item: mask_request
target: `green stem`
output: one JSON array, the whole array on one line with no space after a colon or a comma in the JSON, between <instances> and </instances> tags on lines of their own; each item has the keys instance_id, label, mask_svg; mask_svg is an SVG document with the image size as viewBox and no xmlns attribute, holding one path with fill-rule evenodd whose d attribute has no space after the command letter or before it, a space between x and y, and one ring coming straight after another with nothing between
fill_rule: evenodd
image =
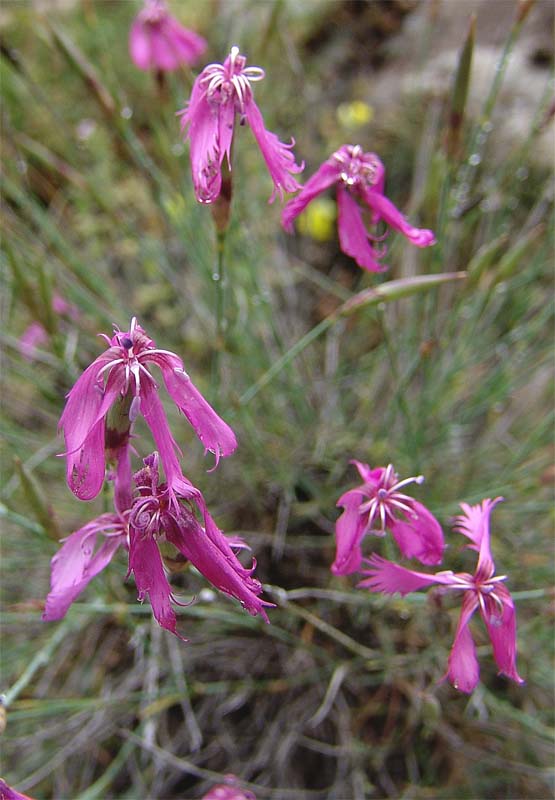
<instances>
[{"instance_id":1,"label":"green stem","mask_svg":"<svg viewBox=\"0 0 555 800\"><path fill-rule=\"evenodd\" d=\"M397 353L394 347L386 322L384 313L382 309L378 309L377 313L380 323L384 343L388 356L392 374L395 384L395 388L394 397L405 423L407 437L411 444L411 455L414 459L416 452L416 445L414 429L411 412L405 397L405 388L401 377Z\"/></svg>"},{"instance_id":2,"label":"green stem","mask_svg":"<svg viewBox=\"0 0 555 800\"><path fill-rule=\"evenodd\" d=\"M95 800L99 797L106 797L106 791L111 785L126 762L131 753L136 747L135 742L128 741L123 744L118 754L112 761L100 777L79 796L78 800Z\"/></svg>"},{"instance_id":3,"label":"green stem","mask_svg":"<svg viewBox=\"0 0 555 800\"><path fill-rule=\"evenodd\" d=\"M216 329L216 339L212 362L212 383L215 393L217 393L221 374L221 357L225 347L226 326L225 311L225 272L224 255L226 234L226 230L216 232L216 266L212 277L215 283L216 294L215 307Z\"/></svg>"}]
</instances>

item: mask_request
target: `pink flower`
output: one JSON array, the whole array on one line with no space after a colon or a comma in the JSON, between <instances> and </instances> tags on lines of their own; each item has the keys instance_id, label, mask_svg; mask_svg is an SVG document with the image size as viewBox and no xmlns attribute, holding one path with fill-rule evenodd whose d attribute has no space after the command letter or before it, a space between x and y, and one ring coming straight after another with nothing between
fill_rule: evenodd
<instances>
[{"instance_id":1,"label":"pink flower","mask_svg":"<svg viewBox=\"0 0 555 800\"><path fill-rule=\"evenodd\" d=\"M332 185L337 184L338 226L341 249L355 260L359 266L373 272L380 272L387 268L379 263L379 259L385 255L385 247L378 251L370 242L379 242L381 238L370 235L365 228L358 200L370 210L372 224L376 224L381 220L402 233L416 246L425 247L434 244L436 240L433 231L413 227L384 194L385 170L383 163L374 153L364 153L360 146L344 145L329 158L306 183L297 197L288 202L282 212L282 225L289 232L293 232L293 221L314 198Z\"/></svg>"},{"instance_id":2,"label":"pink flower","mask_svg":"<svg viewBox=\"0 0 555 800\"><path fill-rule=\"evenodd\" d=\"M49 339L49 335L43 324L35 320L26 329L19 339L19 350L21 354L26 360L31 361L35 360L37 348L48 343ZM79 318L80 314L78 309L73 305L65 300L60 294L54 293L52 300L52 309L55 315L75 321Z\"/></svg>"},{"instance_id":3,"label":"pink flower","mask_svg":"<svg viewBox=\"0 0 555 800\"><path fill-rule=\"evenodd\" d=\"M127 515L116 513L106 513L88 523L65 539L62 547L53 557L51 563L51 588L46 600L43 620L54 621L64 617L69 607L92 579L109 564L114 554L120 546L127 547ZM95 549L99 535L103 538L95 553Z\"/></svg>"},{"instance_id":4,"label":"pink flower","mask_svg":"<svg viewBox=\"0 0 555 800\"><path fill-rule=\"evenodd\" d=\"M47 332L43 325L38 321L34 321L27 327L21 336L18 341L18 347L19 351L25 360L30 361L35 360L38 348L48 343L49 337Z\"/></svg>"},{"instance_id":5,"label":"pink flower","mask_svg":"<svg viewBox=\"0 0 555 800\"><path fill-rule=\"evenodd\" d=\"M194 32L185 28L169 13L164 0L145 0L144 8L139 12L132 25L129 36L129 48L131 57L135 65L142 70L174 71L182 64L193 65L206 50L207 44L203 38Z\"/></svg>"},{"instance_id":6,"label":"pink flower","mask_svg":"<svg viewBox=\"0 0 555 800\"><path fill-rule=\"evenodd\" d=\"M174 479L180 480L181 470L177 456L178 448L172 436L158 392L158 386L146 365L153 364L159 367L169 395L191 424L206 450L215 454L217 464L221 456L229 456L237 446L234 433L203 397L184 370L182 360L174 353L156 348L155 344L133 317L128 333L116 329L112 339L102 334L109 347L87 368L69 392L59 426L65 434L68 485L77 497L89 501L99 493L105 479L105 439L106 417L110 409L118 399L127 398L130 402L128 416L131 424L141 412L152 432L161 457L168 483L172 488ZM127 464L123 458L120 464L122 470L128 469Z\"/></svg>"},{"instance_id":7,"label":"pink flower","mask_svg":"<svg viewBox=\"0 0 555 800\"><path fill-rule=\"evenodd\" d=\"M361 582L359 586L390 594L398 592L403 596L418 589L440 583L447 590L463 591L462 609L448 663L447 677L454 686L464 692L471 693L479 681L479 669L473 640L468 625L473 614L478 608L486 627L492 644L494 657L500 672L518 683L524 683L516 669L516 626L515 609L510 593L502 583L507 576L495 576L495 567L490 549L489 517L492 508L504 498L486 499L479 505L472 506L462 503L463 514L456 519L455 529L470 539L471 543L468 547L479 552L475 575L445 571L429 575L407 569L375 555L369 559L371 569L364 572L370 576Z\"/></svg>"},{"instance_id":8,"label":"pink flower","mask_svg":"<svg viewBox=\"0 0 555 800\"><path fill-rule=\"evenodd\" d=\"M148 596L156 619L160 625L178 636L172 602L177 603L166 575L158 542L170 543L220 591L235 598L253 615L259 614L268 622L265 608L274 605L258 598L263 586L252 575L256 565L245 569L234 552L247 547L239 537L226 537L217 526L208 511L202 494L181 473L175 477L171 493L167 483L160 483L158 454L154 453L143 460L144 467L134 475L136 490L128 510L103 514L68 537L51 561L51 588L46 600L43 620L51 621L63 618L69 607L94 576L107 566L120 546L129 551L129 573L133 572L140 602ZM200 513L203 525L197 519L195 509ZM95 552L99 535L103 538Z\"/></svg>"},{"instance_id":9,"label":"pink flower","mask_svg":"<svg viewBox=\"0 0 555 800\"><path fill-rule=\"evenodd\" d=\"M201 493L184 478L174 482L174 491L179 503L172 503L168 485L159 483L158 456L155 452L144 460L145 467L136 474L137 495L133 503L129 519L129 571L134 573L141 602L148 593L154 615L161 626L177 635L175 614L171 604L174 599L165 573L157 542L163 540L170 543L206 577L217 589L235 598L253 615L259 614L269 623L265 608L273 605L258 598L262 590L261 583L252 577L256 563L249 569L242 567L231 546L245 547L244 542L229 541L217 526L208 511ZM200 511L203 518L204 526L199 523L193 511L193 502Z\"/></svg>"},{"instance_id":10,"label":"pink flower","mask_svg":"<svg viewBox=\"0 0 555 800\"><path fill-rule=\"evenodd\" d=\"M226 784L219 784L214 786L203 796L202 800L256 800L255 796L251 791L242 789L238 785L238 780L234 775L230 774L225 776Z\"/></svg>"},{"instance_id":11,"label":"pink flower","mask_svg":"<svg viewBox=\"0 0 555 800\"><path fill-rule=\"evenodd\" d=\"M283 192L296 192L301 186L291 174L299 173L305 165L296 165L292 151L294 140L289 144L282 143L275 134L266 130L261 113L254 100L251 83L264 79L264 72L260 67L246 67L246 57L240 54L238 47L232 47L230 54L222 64L216 63L208 65L196 79L188 105L181 113L181 129L190 140L190 152L193 182L197 200L202 203L213 203L219 195L221 188L221 167L225 156L231 170L231 150L236 114L240 115L240 124L248 123L261 151L274 184L274 190L269 202L274 200L277 191L283 199Z\"/></svg>"},{"instance_id":12,"label":"pink flower","mask_svg":"<svg viewBox=\"0 0 555 800\"><path fill-rule=\"evenodd\" d=\"M380 467L372 469L366 464L353 460L364 483L360 486L343 494L336 504L345 509L336 524L336 558L330 570L337 575L349 574L358 570L362 562L361 541L367 533L384 537L386 529L390 530L403 555L408 558L415 558L426 564L440 564L443 556L444 546L443 532L437 520L422 504L400 491L403 487L412 482L423 483L423 476L412 477L400 481L391 464L386 468Z\"/></svg>"}]
</instances>

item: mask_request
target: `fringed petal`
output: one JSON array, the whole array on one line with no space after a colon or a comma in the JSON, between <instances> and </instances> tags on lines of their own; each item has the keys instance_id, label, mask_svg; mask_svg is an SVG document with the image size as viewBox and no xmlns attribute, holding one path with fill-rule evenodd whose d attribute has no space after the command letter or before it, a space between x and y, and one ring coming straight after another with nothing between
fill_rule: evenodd
<instances>
[{"instance_id":1,"label":"fringed petal","mask_svg":"<svg viewBox=\"0 0 555 800\"><path fill-rule=\"evenodd\" d=\"M452 572L437 573L429 575L405 568L393 562L387 560L374 553L367 562L371 568L367 570L362 570L363 574L370 576L357 585L362 588L367 588L374 592L382 592L386 594L394 594L398 592L403 596L416 590L436 584L450 585L454 583Z\"/></svg>"},{"instance_id":2,"label":"fringed petal","mask_svg":"<svg viewBox=\"0 0 555 800\"><path fill-rule=\"evenodd\" d=\"M358 571L362 560L362 556L360 544L365 533L366 517L360 514L359 509L364 497L357 489L346 492L339 500L337 504L345 509L336 522L335 532L336 540L336 558L330 569L334 575L345 575Z\"/></svg>"},{"instance_id":3,"label":"fringed petal","mask_svg":"<svg viewBox=\"0 0 555 800\"><path fill-rule=\"evenodd\" d=\"M195 32L182 26L177 20L168 14L163 26L164 33L176 57L177 67L180 63L184 63L190 66L194 65L207 48L207 43L204 38Z\"/></svg>"},{"instance_id":4,"label":"fringed petal","mask_svg":"<svg viewBox=\"0 0 555 800\"><path fill-rule=\"evenodd\" d=\"M206 450L215 454L217 463L221 456L228 456L234 452L237 446L236 437L232 430L219 416L198 390L182 368L172 366L172 362L164 362L160 360L159 363L168 393L174 402L190 423Z\"/></svg>"},{"instance_id":5,"label":"fringed petal","mask_svg":"<svg viewBox=\"0 0 555 800\"><path fill-rule=\"evenodd\" d=\"M442 562L445 545L442 528L436 518L418 501L411 500L410 506L414 516L407 514L405 519L392 517L388 526L404 558L416 558L422 563L428 565L437 565Z\"/></svg>"},{"instance_id":6,"label":"fringed petal","mask_svg":"<svg viewBox=\"0 0 555 800\"><path fill-rule=\"evenodd\" d=\"M520 684L525 683L519 675L516 666L516 615L513 600L507 588L499 583L494 590L497 600L491 595L485 598L485 608L481 608L481 614L487 628L493 649L494 657L500 672Z\"/></svg>"},{"instance_id":7,"label":"fringed petal","mask_svg":"<svg viewBox=\"0 0 555 800\"><path fill-rule=\"evenodd\" d=\"M141 411L151 431L160 455L167 483L173 494L175 482L183 479L181 469L177 455L179 448L171 433L162 403L157 393L157 388L149 381L145 381L141 386Z\"/></svg>"},{"instance_id":8,"label":"fringed petal","mask_svg":"<svg viewBox=\"0 0 555 800\"><path fill-rule=\"evenodd\" d=\"M139 18L136 18L132 24L129 35L129 50L130 56L134 64L141 70L147 70L152 68L153 64L151 48L151 40L145 25Z\"/></svg>"},{"instance_id":9,"label":"fringed petal","mask_svg":"<svg viewBox=\"0 0 555 800\"><path fill-rule=\"evenodd\" d=\"M385 470L383 467L379 467L372 469L368 464L353 459L349 463L353 464L357 469L361 478L365 484L369 484L373 486L377 489L381 483Z\"/></svg>"},{"instance_id":10,"label":"fringed petal","mask_svg":"<svg viewBox=\"0 0 555 800\"><path fill-rule=\"evenodd\" d=\"M378 263L379 255L369 242L368 235L362 220L360 208L350 193L343 186L338 186L337 196L338 206L338 223L339 237L341 248L345 253L353 258L359 266L372 272L381 272L388 268Z\"/></svg>"},{"instance_id":11,"label":"fringed petal","mask_svg":"<svg viewBox=\"0 0 555 800\"><path fill-rule=\"evenodd\" d=\"M171 589L165 574L159 550L155 540L150 536L143 536L131 526L130 530L129 569L134 575L138 593L138 599L142 602L148 594L153 613L159 625L182 639L176 628L177 620L171 604Z\"/></svg>"},{"instance_id":12,"label":"fringed petal","mask_svg":"<svg viewBox=\"0 0 555 800\"><path fill-rule=\"evenodd\" d=\"M469 548L475 550L479 553L477 572L494 573L494 563L490 545L490 515L492 510L498 503L503 501L503 497L498 497L493 500L486 498L479 504L471 506L465 503L461 503L463 514L456 517L453 528L471 541Z\"/></svg>"},{"instance_id":13,"label":"fringed petal","mask_svg":"<svg viewBox=\"0 0 555 800\"><path fill-rule=\"evenodd\" d=\"M94 576L98 574L111 560L117 548L126 541L120 516L113 514L104 514L69 536L60 549L51 560L51 589L46 599L43 619L47 621L57 620L64 617L69 607ZM94 553L97 535L111 533L104 540L98 550ZM119 530L122 535L116 535Z\"/></svg>"},{"instance_id":14,"label":"fringed petal","mask_svg":"<svg viewBox=\"0 0 555 800\"><path fill-rule=\"evenodd\" d=\"M220 147L219 137L220 133L220 115L222 106L215 104L211 105L207 99L206 90L202 83L202 72L194 84L190 100L186 108L181 112L181 126L182 132L190 141L190 156L194 189L197 200L202 203L211 203L219 196L221 188L221 165L224 155Z\"/></svg>"},{"instance_id":15,"label":"fringed petal","mask_svg":"<svg viewBox=\"0 0 555 800\"><path fill-rule=\"evenodd\" d=\"M479 680L480 671L474 642L468 626L470 619L478 606L478 602L474 593L466 592L463 599L462 608L453 644L448 661L448 670L446 676L456 689L468 694L473 691Z\"/></svg>"},{"instance_id":16,"label":"fringed petal","mask_svg":"<svg viewBox=\"0 0 555 800\"><path fill-rule=\"evenodd\" d=\"M275 187L270 199L271 203L275 198L277 192L282 200L284 192L293 193L302 187L292 175L300 173L304 168L304 163L297 166L292 149L294 141L289 144L282 143L275 134L266 130L262 115L253 98L251 93L245 102L245 113L249 124L262 154Z\"/></svg>"},{"instance_id":17,"label":"fringed petal","mask_svg":"<svg viewBox=\"0 0 555 800\"><path fill-rule=\"evenodd\" d=\"M366 203L373 212L373 221L376 222L381 218L394 229L399 231L414 244L419 247L426 247L436 243L436 237L432 230L416 228L409 224L403 215L387 197L379 192L373 187L363 187L361 193Z\"/></svg>"},{"instance_id":18,"label":"fringed petal","mask_svg":"<svg viewBox=\"0 0 555 800\"><path fill-rule=\"evenodd\" d=\"M203 529L193 514L183 507L175 525L166 529L166 538L220 591L235 598L253 615L259 614L265 621L269 622L265 608L274 605L260 599L258 595L262 590L261 584L250 576L251 570L245 570L231 550L228 543L220 532L222 539L216 537L213 530L211 535Z\"/></svg>"},{"instance_id":19,"label":"fringed petal","mask_svg":"<svg viewBox=\"0 0 555 800\"><path fill-rule=\"evenodd\" d=\"M72 389L60 421L60 428L63 428L66 442L66 475L69 488L81 500L90 500L97 496L101 489L105 478L105 421L106 415L120 392L123 384L123 379L116 365L112 370L103 390L96 379L91 386L90 375L77 394L72 394L90 369L90 366ZM86 425L90 426L85 440L77 445Z\"/></svg>"},{"instance_id":20,"label":"fringed petal","mask_svg":"<svg viewBox=\"0 0 555 800\"><path fill-rule=\"evenodd\" d=\"M326 161L320 167L302 188L299 194L285 205L282 211L281 220L283 228L291 234L293 231L293 221L306 207L313 199L332 185L337 182L339 175L339 166L333 161Z\"/></svg>"}]
</instances>

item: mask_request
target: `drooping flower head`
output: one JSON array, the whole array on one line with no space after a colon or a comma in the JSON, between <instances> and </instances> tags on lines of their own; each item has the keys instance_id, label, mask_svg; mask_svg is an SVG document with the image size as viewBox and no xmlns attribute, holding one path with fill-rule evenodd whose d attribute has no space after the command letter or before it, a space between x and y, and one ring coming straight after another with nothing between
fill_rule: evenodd
<instances>
[{"instance_id":1,"label":"drooping flower head","mask_svg":"<svg viewBox=\"0 0 555 800\"><path fill-rule=\"evenodd\" d=\"M217 463L220 457L229 455L237 448L234 432L216 413L194 385L185 371L182 360L174 353L156 348L155 344L133 317L128 331L123 332L116 328L113 338L101 334L109 347L87 368L69 392L59 426L65 434L68 485L77 497L89 501L99 493L105 479L105 448L111 449L112 442L106 442L106 421L108 413L115 403L125 400L129 425L142 413L156 442L171 492L174 479L180 481L181 471L177 455L179 449L171 433L162 403L158 395L158 386L147 365L154 364L160 369L169 395L191 424L206 450L215 454ZM120 465L123 470L128 470L128 461L122 457ZM127 448L128 442L123 436L121 448Z\"/></svg>"},{"instance_id":2,"label":"drooping flower head","mask_svg":"<svg viewBox=\"0 0 555 800\"><path fill-rule=\"evenodd\" d=\"M447 678L458 689L467 693L471 693L479 681L479 668L473 639L469 629L469 621L478 608L486 626L493 649L494 657L500 672L518 683L524 683L516 668L516 620L514 604L509 592L503 583L507 576L495 576L495 567L490 547L489 519L491 511L502 498L483 500L481 504L473 506L462 503L463 514L456 518L455 530L469 538L471 543L468 547L479 552L475 574L444 571L429 575L404 568L374 554L369 560L370 569L363 572L369 576L358 585L374 591L389 594L398 592L403 596L413 591L436 584L441 585L444 589L462 592L462 609L448 663Z\"/></svg>"},{"instance_id":3,"label":"drooping flower head","mask_svg":"<svg viewBox=\"0 0 555 800\"><path fill-rule=\"evenodd\" d=\"M189 561L219 590L236 599L253 615L259 614L268 622L265 608L273 605L257 597L262 591L261 583L252 576L256 564L249 568L243 567L234 552L248 547L242 540L236 537L226 537L218 527L209 513L202 495L181 473L175 477L171 493L167 483L160 481L158 453L154 453L143 460L144 467L134 474L135 490L127 510L103 514L69 536L51 561L51 588L46 600L43 619L49 621L61 619L92 578L108 565L119 547L129 550L129 573L133 573L141 602L148 596L156 619L161 626L177 635L177 620L171 602L178 604L167 578L160 547L169 548L184 562Z\"/></svg>"},{"instance_id":4,"label":"drooping flower head","mask_svg":"<svg viewBox=\"0 0 555 800\"><path fill-rule=\"evenodd\" d=\"M206 41L196 33L183 27L168 11L164 0L145 0L144 6L132 23L129 36L129 49L131 58L136 66L142 70L174 71L182 64L191 66L196 63L207 47Z\"/></svg>"},{"instance_id":5,"label":"drooping flower head","mask_svg":"<svg viewBox=\"0 0 555 800\"><path fill-rule=\"evenodd\" d=\"M282 212L282 224L287 231L292 232L294 220L316 196L333 185L337 186L338 228L341 249L355 260L358 265L372 272L379 272L387 269L379 261L385 254L385 248L377 249L372 243L382 241L384 237L375 237L368 233L362 217L361 204L370 210L370 218L373 225L382 220L388 225L404 234L417 247L425 247L436 243L435 234L430 230L416 228L410 225L402 214L384 194L385 168L378 156L373 153L365 153L360 146L344 145L322 164L315 174L310 178L296 197L287 203Z\"/></svg>"},{"instance_id":6,"label":"drooping flower head","mask_svg":"<svg viewBox=\"0 0 555 800\"><path fill-rule=\"evenodd\" d=\"M441 564L445 544L442 529L435 517L420 503L401 491L408 483L423 483L423 475L400 480L391 465L371 469L368 465L353 460L363 481L362 485L343 494L336 504L344 509L336 524L336 557L331 569L335 575L349 574L358 570L362 562L361 541L367 533L384 536L387 529L391 532L403 555L408 558L415 558L426 564Z\"/></svg>"},{"instance_id":7,"label":"drooping flower head","mask_svg":"<svg viewBox=\"0 0 555 800\"><path fill-rule=\"evenodd\" d=\"M144 468L135 474L137 490L129 518L129 571L134 573L140 601L148 594L154 615L161 626L176 634L176 618L171 603L174 598L164 570L159 547L159 541L169 542L219 590L235 598L253 615L259 614L268 622L265 607L273 605L259 599L262 588L260 582L251 576L256 564L249 568L244 568L235 555L233 547L244 548L244 543L228 539L215 524L206 507L202 494L184 478L174 482L174 490L178 503L173 503L167 484L159 481L158 456L155 452L144 460ZM196 518L193 503L202 514L203 525Z\"/></svg>"},{"instance_id":8,"label":"drooping flower head","mask_svg":"<svg viewBox=\"0 0 555 800\"><path fill-rule=\"evenodd\" d=\"M190 154L194 189L198 201L202 203L212 203L219 197L222 183L221 168L225 157L231 170L231 150L236 114L240 119L240 124L248 123L258 144L274 184L270 203L278 192L281 198L284 192L295 192L301 187L293 175L302 171L304 165L297 165L291 149L294 145L294 140L289 144L282 143L275 134L266 130L261 113L254 100L251 84L264 78L265 74L261 67L246 67L246 57L240 54L238 47L233 47L223 64L215 63L206 66L195 81L188 105L180 114L182 131L190 141Z\"/></svg>"}]
</instances>

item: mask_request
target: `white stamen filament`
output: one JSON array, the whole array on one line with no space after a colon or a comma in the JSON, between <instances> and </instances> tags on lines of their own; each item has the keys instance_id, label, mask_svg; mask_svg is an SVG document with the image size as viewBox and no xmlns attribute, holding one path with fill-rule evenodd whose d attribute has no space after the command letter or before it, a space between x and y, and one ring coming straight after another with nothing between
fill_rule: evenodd
<instances>
[{"instance_id":1,"label":"white stamen filament","mask_svg":"<svg viewBox=\"0 0 555 800\"><path fill-rule=\"evenodd\" d=\"M112 361L107 362L98 372L97 377L102 376L105 371L111 371L112 368L118 364L123 363L124 359L120 358L121 359L116 359Z\"/></svg>"}]
</instances>

